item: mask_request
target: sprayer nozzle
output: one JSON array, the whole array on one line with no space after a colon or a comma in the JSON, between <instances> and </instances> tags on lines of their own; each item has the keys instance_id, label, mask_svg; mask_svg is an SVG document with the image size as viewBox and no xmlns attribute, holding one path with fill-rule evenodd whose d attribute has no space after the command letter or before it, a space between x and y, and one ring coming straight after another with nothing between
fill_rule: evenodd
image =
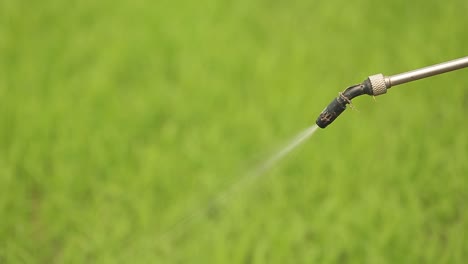
<instances>
[{"instance_id":1,"label":"sprayer nozzle","mask_svg":"<svg viewBox=\"0 0 468 264\"><path fill-rule=\"evenodd\" d=\"M349 87L331 102L322 112L316 120L316 124L321 128L325 128L330 124L346 109L346 105L351 103L351 101L354 97L365 94L372 95L379 95L374 93L372 86L371 80L368 79L361 84L360 84Z\"/></svg>"}]
</instances>

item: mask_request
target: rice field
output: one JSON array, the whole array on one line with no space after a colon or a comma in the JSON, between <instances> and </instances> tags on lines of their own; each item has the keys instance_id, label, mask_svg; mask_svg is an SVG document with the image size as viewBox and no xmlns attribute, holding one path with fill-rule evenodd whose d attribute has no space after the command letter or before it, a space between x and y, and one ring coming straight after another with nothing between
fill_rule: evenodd
<instances>
[{"instance_id":1,"label":"rice field","mask_svg":"<svg viewBox=\"0 0 468 264\"><path fill-rule=\"evenodd\" d=\"M468 69L458 71L392 88L387 94L374 99L366 95L353 100L356 110L347 110L337 121L311 138L265 174L232 191L227 191L300 131L313 124L318 114L339 92L377 72L390 75L468 55L468 1L444 1L340 1L190 0L44 1L2 0L0 4L0 263L464 263L468 257L468 121Z\"/></svg>"}]
</instances>

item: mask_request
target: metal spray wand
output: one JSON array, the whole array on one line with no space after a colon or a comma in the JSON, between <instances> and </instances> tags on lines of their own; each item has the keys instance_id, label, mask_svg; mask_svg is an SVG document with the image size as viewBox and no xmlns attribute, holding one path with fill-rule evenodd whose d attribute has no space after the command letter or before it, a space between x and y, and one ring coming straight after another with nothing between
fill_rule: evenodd
<instances>
[{"instance_id":1,"label":"metal spray wand","mask_svg":"<svg viewBox=\"0 0 468 264\"><path fill-rule=\"evenodd\" d=\"M375 96L381 95L386 93L388 89L394 86L417 80L452 71L468 67L468 56L465 57L442 63L407 72L390 76L385 76L382 74L371 75L363 83L349 87L330 103L322 112L317 119L316 123L319 127L324 128L330 124L346 109L346 105L351 103L352 98L365 94Z\"/></svg>"}]
</instances>

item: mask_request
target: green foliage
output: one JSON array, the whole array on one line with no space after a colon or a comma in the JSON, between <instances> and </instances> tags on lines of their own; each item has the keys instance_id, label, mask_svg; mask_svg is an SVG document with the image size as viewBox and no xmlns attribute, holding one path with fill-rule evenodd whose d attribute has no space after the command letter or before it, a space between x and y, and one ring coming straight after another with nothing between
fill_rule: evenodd
<instances>
[{"instance_id":1,"label":"green foliage","mask_svg":"<svg viewBox=\"0 0 468 264\"><path fill-rule=\"evenodd\" d=\"M289 137L313 123L317 115L339 91L376 73L393 74L467 55L468 29L468 1L450 1L269 1L263 0L137 1L36 1L4 0L0 2L0 263L463 263L468 257L466 234L468 227L468 125L465 114L468 110L467 70L459 71L394 88L375 102L368 96L353 101L359 112L349 110L332 125L321 131L266 175L230 194L222 202L206 207L211 198L223 192Z\"/></svg>"}]
</instances>

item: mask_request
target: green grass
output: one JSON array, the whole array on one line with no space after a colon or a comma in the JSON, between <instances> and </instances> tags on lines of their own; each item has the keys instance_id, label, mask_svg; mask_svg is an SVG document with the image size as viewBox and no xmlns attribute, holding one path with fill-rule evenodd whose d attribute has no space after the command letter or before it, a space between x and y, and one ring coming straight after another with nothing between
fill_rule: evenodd
<instances>
[{"instance_id":1,"label":"green grass","mask_svg":"<svg viewBox=\"0 0 468 264\"><path fill-rule=\"evenodd\" d=\"M392 74L468 55L468 3L464 1L305 1L228 0L174 1L89 1L36 1L0 0L0 263L464 263L468 257L468 184L468 102L467 69L393 88L375 102L368 96L353 101L359 112L347 110L331 127L321 131L261 179L230 195L227 201L192 221L179 222L188 214L227 188L284 141L314 122L317 115L339 91L376 73Z\"/></svg>"}]
</instances>

